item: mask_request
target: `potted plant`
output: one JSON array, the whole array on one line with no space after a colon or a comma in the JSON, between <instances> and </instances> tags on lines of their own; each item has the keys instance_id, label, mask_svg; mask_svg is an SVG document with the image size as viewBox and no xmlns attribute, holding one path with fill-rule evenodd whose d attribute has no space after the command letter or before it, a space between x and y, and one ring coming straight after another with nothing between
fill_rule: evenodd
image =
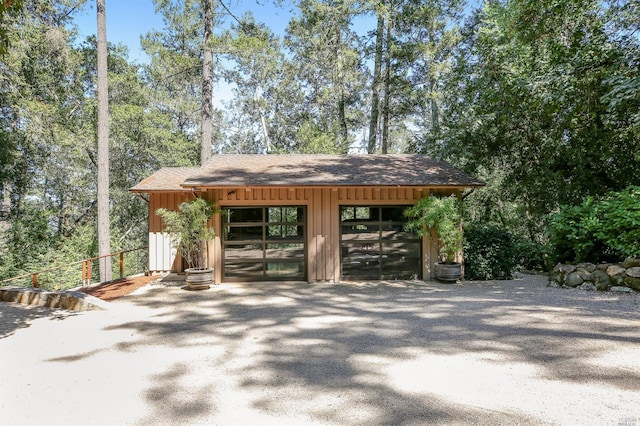
<instances>
[{"instance_id":1,"label":"potted plant","mask_svg":"<svg viewBox=\"0 0 640 426\"><path fill-rule=\"evenodd\" d=\"M186 276L187 288L194 290L207 289L213 282L213 269L206 266L205 256L207 244L215 235L214 228L208 225L208 221L216 212L213 205L200 197L193 200L184 202L179 205L177 211L173 211L162 208L156 210L156 214L161 217L165 226L163 231L169 233L172 242L182 255L188 266L185 270Z\"/></svg>"},{"instance_id":2,"label":"potted plant","mask_svg":"<svg viewBox=\"0 0 640 426\"><path fill-rule=\"evenodd\" d=\"M462 276L462 264L454 260L462 248L463 235L461 225L461 214L458 198L454 195L447 197L438 197L431 195L421 199L413 206L406 209L404 213L409 220L404 227L408 230L415 231L421 236L429 233L431 229L435 229L438 237L438 248L440 261L433 266L436 279L447 282L458 281Z\"/></svg>"}]
</instances>

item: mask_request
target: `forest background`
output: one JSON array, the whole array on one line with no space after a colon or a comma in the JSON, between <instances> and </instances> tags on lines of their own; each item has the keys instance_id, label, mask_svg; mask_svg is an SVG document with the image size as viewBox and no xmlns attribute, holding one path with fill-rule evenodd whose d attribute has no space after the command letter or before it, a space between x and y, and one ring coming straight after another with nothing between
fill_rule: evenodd
<instances>
[{"instance_id":1,"label":"forest background","mask_svg":"<svg viewBox=\"0 0 640 426\"><path fill-rule=\"evenodd\" d=\"M490 226L518 242L521 265L539 267L558 258L549 248L549 230L558 214L585 201L640 184L640 3L636 0L492 0L479 5L459 0L305 0L273 3L288 10L291 18L282 35L248 13L235 15L232 4L215 0L214 34L207 47L214 52L214 81L232 90L214 109L211 153L424 153L449 162L486 181L488 186L466 197L466 227ZM73 19L87 3L79 0L24 0L0 5L0 36L4 52L0 60L0 279L97 255L96 200L97 146L96 37L80 38ZM164 25L142 36L141 47L149 59L141 63L130 58L123 44L109 45L110 175L111 250L115 251L147 245L147 204L127 190L161 167L199 165L203 46L203 13L201 0L153 0Z\"/></svg>"}]
</instances>

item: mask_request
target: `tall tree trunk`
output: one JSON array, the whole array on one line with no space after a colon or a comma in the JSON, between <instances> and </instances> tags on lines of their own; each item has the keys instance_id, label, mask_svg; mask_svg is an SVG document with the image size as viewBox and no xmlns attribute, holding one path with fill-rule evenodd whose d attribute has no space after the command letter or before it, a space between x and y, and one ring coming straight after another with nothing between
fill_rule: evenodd
<instances>
[{"instance_id":1,"label":"tall tree trunk","mask_svg":"<svg viewBox=\"0 0 640 426\"><path fill-rule=\"evenodd\" d=\"M345 99L344 86L341 90L339 103L338 104L339 114L340 136L340 147L341 151L348 150L349 143L348 142L348 126L346 116L346 103Z\"/></svg>"},{"instance_id":2,"label":"tall tree trunk","mask_svg":"<svg viewBox=\"0 0 640 426\"><path fill-rule=\"evenodd\" d=\"M386 23L385 60L384 93L383 114L383 123L381 147L382 154L387 154L389 146L389 126L390 104L391 57L391 28L390 17Z\"/></svg>"},{"instance_id":3,"label":"tall tree trunk","mask_svg":"<svg viewBox=\"0 0 640 426\"><path fill-rule=\"evenodd\" d=\"M430 89L431 121L431 131L433 135L437 135L439 132L439 109L435 93L436 89L436 84L435 77L431 77L429 85Z\"/></svg>"},{"instance_id":4,"label":"tall tree trunk","mask_svg":"<svg viewBox=\"0 0 640 426\"><path fill-rule=\"evenodd\" d=\"M204 12L203 60L202 85L202 109L201 132L201 166L211 157L212 128L212 123L213 107L212 103L213 89L213 53L210 44L213 31L213 21L214 17L213 4L213 0L202 0Z\"/></svg>"},{"instance_id":5,"label":"tall tree trunk","mask_svg":"<svg viewBox=\"0 0 640 426\"><path fill-rule=\"evenodd\" d=\"M377 135L379 115L381 80L383 44L384 30L384 19L382 10L378 10L377 17L376 41L374 67L374 72L372 88L371 111L368 142L367 153L372 154L375 152L377 145Z\"/></svg>"},{"instance_id":6,"label":"tall tree trunk","mask_svg":"<svg viewBox=\"0 0 640 426\"><path fill-rule=\"evenodd\" d=\"M110 230L109 207L109 120L108 103L107 54L106 21L105 0L97 0L97 94L98 114L97 121L98 155L97 166L98 180L97 184L98 242L99 257L110 254ZM111 257L105 257L100 260L100 282L112 280Z\"/></svg>"}]
</instances>

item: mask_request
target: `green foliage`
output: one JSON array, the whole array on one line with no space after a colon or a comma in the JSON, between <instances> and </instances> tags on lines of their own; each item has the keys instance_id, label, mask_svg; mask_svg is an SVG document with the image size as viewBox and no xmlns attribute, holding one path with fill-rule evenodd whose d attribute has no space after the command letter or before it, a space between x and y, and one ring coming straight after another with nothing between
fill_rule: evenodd
<instances>
[{"instance_id":1,"label":"green foliage","mask_svg":"<svg viewBox=\"0 0 640 426\"><path fill-rule=\"evenodd\" d=\"M170 234L173 242L180 251L190 268L200 268L205 267L205 262L203 249L203 245L208 243L215 235L213 227L209 226L208 221L216 212L214 206L207 201L201 198L197 198L191 201L187 201L180 204L177 211L172 211L162 208L156 210L156 214L161 217L164 223L164 231Z\"/></svg>"},{"instance_id":2,"label":"green foliage","mask_svg":"<svg viewBox=\"0 0 640 426\"><path fill-rule=\"evenodd\" d=\"M617 260L621 260L627 257L640 257L640 187L634 186L622 191L609 193L601 198L588 197L579 205L562 207L559 212L553 215L550 230L550 240L552 247L552 260L561 262L572 261L581 262L586 261L593 262Z\"/></svg>"},{"instance_id":3,"label":"green foliage","mask_svg":"<svg viewBox=\"0 0 640 426\"><path fill-rule=\"evenodd\" d=\"M4 0L0 2L0 55L6 54L10 46L10 41L9 36L7 30L6 19L6 15L13 14L20 11L22 7L20 0Z\"/></svg>"},{"instance_id":4,"label":"green foliage","mask_svg":"<svg viewBox=\"0 0 640 426\"><path fill-rule=\"evenodd\" d=\"M405 210L404 215L409 219L405 226L408 231L415 231L421 236L430 232L432 228L437 232L440 255L445 262L454 262L457 254L461 248L463 239L461 225L461 219L460 204L456 196L452 195L448 197L438 197L430 195L421 199L415 205L410 207Z\"/></svg>"},{"instance_id":5,"label":"green foliage","mask_svg":"<svg viewBox=\"0 0 640 426\"><path fill-rule=\"evenodd\" d=\"M511 233L505 229L493 226L466 226L464 232L465 278L473 280L511 279L516 266L515 240Z\"/></svg>"},{"instance_id":6,"label":"green foliage","mask_svg":"<svg viewBox=\"0 0 640 426\"><path fill-rule=\"evenodd\" d=\"M455 68L449 75L442 105L443 124L441 134L421 150L446 159L472 173L484 170L503 172L500 190L502 199L517 203L527 212L526 221L532 224L540 223L561 204L577 204L585 194L595 196L640 182L638 122L639 101L637 87L637 71L640 60L638 37L627 36L637 29L637 19L612 18L609 12L617 2L545 0L525 0L505 2L488 2L472 16L463 32L465 38L456 48Z\"/></svg>"},{"instance_id":7,"label":"green foliage","mask_svg":"<svg viewBox=\"0 0 640 426\"><path fill-rule=\"evenodd\" d=\"M515 237L514 251L515 261L518 267L531 271L548 271L553 265L549 264L548 246L539 242L529 240L525 238L519 238Z\"/></svg>"}]
</instances>

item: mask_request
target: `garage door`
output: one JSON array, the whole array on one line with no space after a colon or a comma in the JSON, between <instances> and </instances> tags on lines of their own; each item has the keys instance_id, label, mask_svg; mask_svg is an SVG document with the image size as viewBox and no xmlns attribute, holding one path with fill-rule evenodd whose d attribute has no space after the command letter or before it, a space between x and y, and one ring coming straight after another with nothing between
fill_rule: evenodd
<instances>
[{"instance_id":1,"label":"garage door","mask_svg":"<svg viewBox=\"0 0 640 426\"><path fill-rule=\"evenodd\" d=\"M416 233L405 231L403 212L406 206L381 207L377 206L340 206L341 248L341 277L348 280L373 279L417 279L421 277L421 239Z\"/></svg>"},{"instance_id":2,"label":"garage door","mask_svg":"<svg viewBox=\"0 0 640 426\"><path fill-rule=\"evenodd\" d=\"M223 223L223 279L241 281L306 280L305 206L270 206L268 207L246 207L224 208L222 213Z\"/></svg>"}]
</instances>

